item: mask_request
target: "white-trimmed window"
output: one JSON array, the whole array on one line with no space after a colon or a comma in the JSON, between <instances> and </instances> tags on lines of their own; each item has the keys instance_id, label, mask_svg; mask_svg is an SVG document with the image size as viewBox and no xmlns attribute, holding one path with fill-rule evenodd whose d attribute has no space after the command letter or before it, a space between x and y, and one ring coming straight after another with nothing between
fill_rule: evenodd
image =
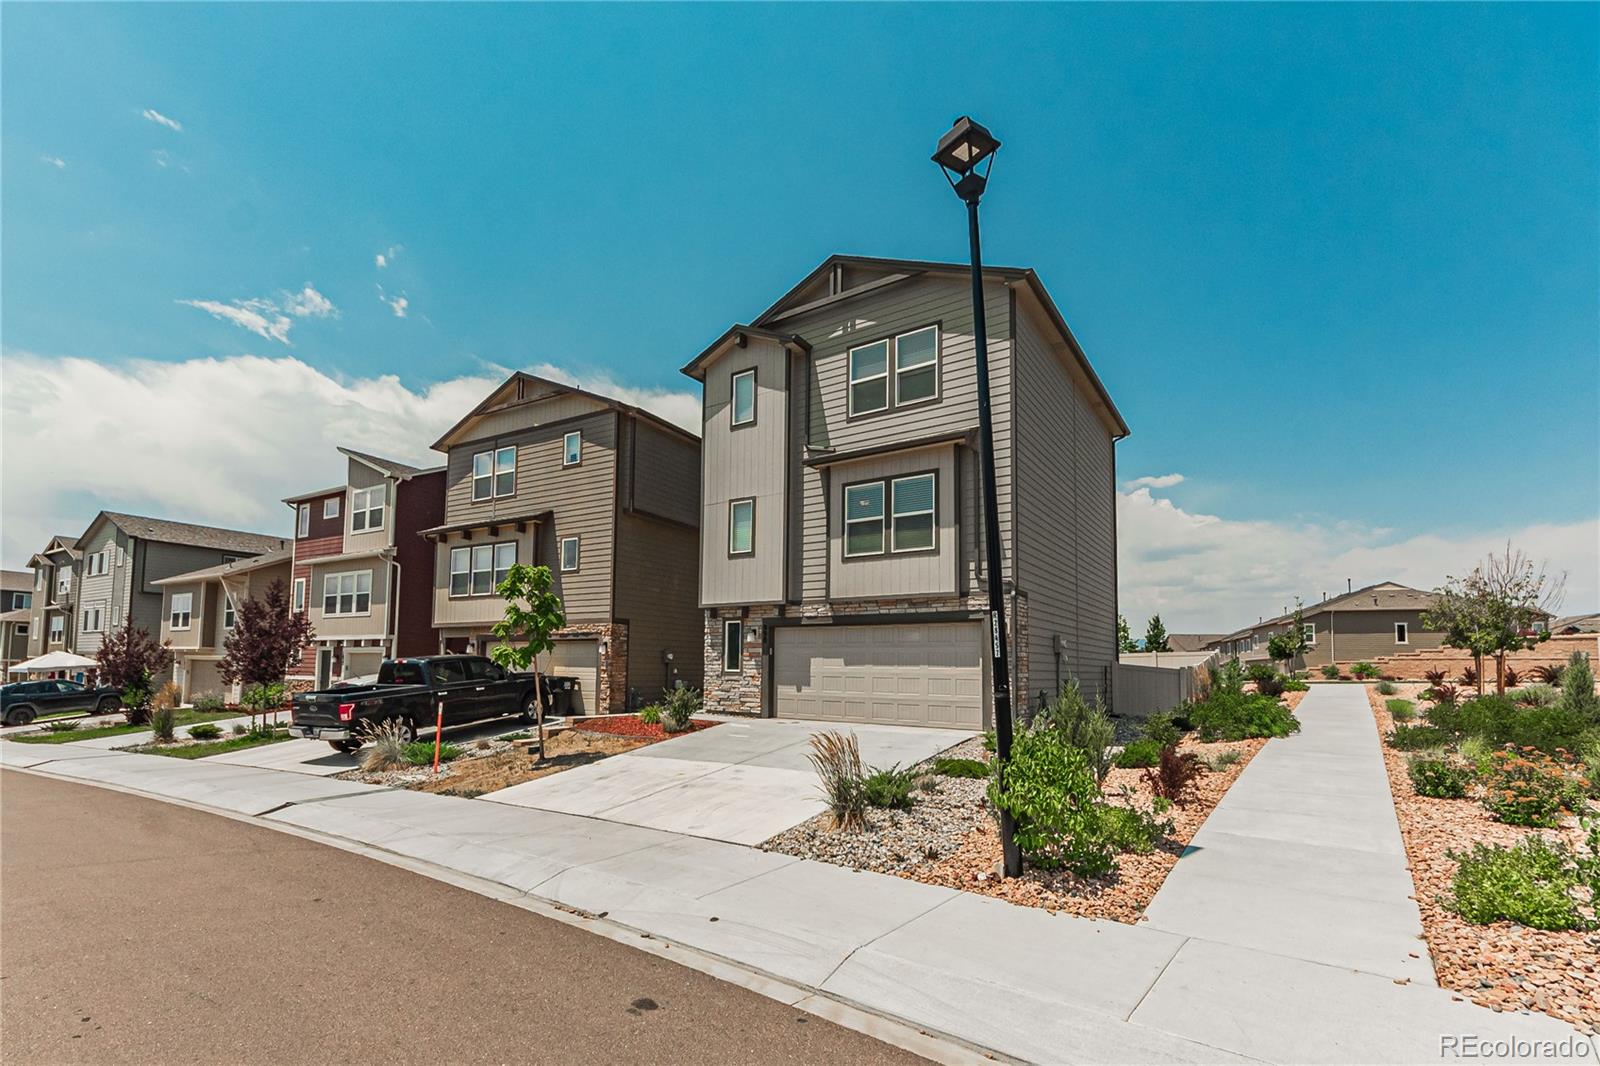
<instances>
[{"instance_id":1,"label":"white-trimmed window","mask_svg":"<svg viewBox=\"0 0 1600 1066\"><path fill-rule=\"evenodd\" d=\"M1309 646L1315 646L1316 642L1316 631L1314 622L1304 622L1302 626L1305 643Z\"/></svg>"},{"instance_id":2,"label":"white-trimmed window","mask_svg":"<svg viewBox=\"0 0 1600 1066\"><path fill-rule=\"evenodd\" d=\"M742 665L743 626L742 620L724 620L723 633L723 648L722 653L724 672L740 672Z\"/></svg>"},{"instance_id":3,"label":"white-trimmed window","mask_svg":"<svg viewBox=\"0 0 1600 1066\"><path fill-rule=\"evenodd\" d=\"M324 584L324 614L329 616L350 615L365 615L370 613L372 571L365 571L337 573L325 575Z\"/></svg>"},{"instance_id":4,"label":"white-trimmed window","mask_svg":"<svg viewBox=\"0 0 1600 1066\"><path fill-rule=\"evenodd\" d=\"M479 501L515 495L516 446L509 446L493 450L475 453L473 457L473 501Z\"/></svg>"},{"instance_id":5,"label":"white-trimmed window","mask_svg":"<svg viewBox=\"0 0 1600 1066\"><path fill-rule=\"evenodd\" d=\"M938 372L939 331L936 325L895 337L895 406L909 405L937 398L939 389Z\"/></svg>"},{"instance_id":6,"label":"white-trimmed window","mask_svg":"<svg viewBox=\"0 0 1600 1066\"><path fill-rule=\"evenodd\" d=\"M72 582L72 571L68 568L59 568L57 575L57 594L63 596L68 594L71 588Z\"/></svg>"},{"instance_id":7,"label":"white-trimmed window","mask_svg":"<svg viewBox=\"0 0 1600 1066\"><path fill-rule=\"evenodd\" d=\"M1395 643L1399 645L1404 645L1409 643L1409 632L1408 623L1404 622L1394 622Z\"/></svg>"},{"instance_id":8,"label":"white-trimmed window","mask_svg":"<svg viewBox=\"0 0 1600 1066\"><path fill-rule=\"evenodd\" d=\"M303 539L309 536L311 513L311 504L303 503L298 506L297 531L297 538Z\"/></svg>"},{"instance_id":9,"label":"white-trimmed window","mask_svg":"<svg viewBox=\"0 0 1600 1066\"><path fill-rule=\"evenodd\" d=\"M563 440L563 453L562 466L568 466L580 465L582 457L582 440L581 431L572 431L565 434Z\"/></svg>"},{"instance_id":10,"label":"white-trimmed window","mask_svg":"<svg viewBox=\"0 0 1600 1066\"><path fill-rule=\"evenodd\" d=\"M848 352L848 369L849 383L848 414L852 416L886 410L889 406L888 387L888 367L889 341L884 340L852 349Z\"/></svg>"},{"instance_id":11,"label":"white-trimmed window","mask_svg":"<svg viewBox=\"0 0 1600 1066\"><path fill-rule=\"evenodd\" d=\"M884 482L877 481L856 485L846 486L844 490L844 556L849 557L880 554L884 551Z\"/></svg>"},{"instance_id":12,"label":"white-trimmed window","mask_svg":"<svg viewBox=\"0 0 1600 1066\"><path fill-rule=\"evenodd\" d=\"M340 498L336 496L325 498L323 502L323 516L324 520L338 518L340 513Z\"/></svg>"},{"instance_id":13,"label":"white-trimmed window","mask_svg":"<svg viewBox=\"0 0 1600 1066\"><path fill-rule=\"evenodd\" d=\"M498 543L494 545L493 567L493 586L497 588L508 576L510 569L517 563L517 545L515 541Z\"/></svg>"},{"instance_id":14,"label":"white-trimmed window","mask_svg":"<svg viewBox=\"0 0 1600 1066\"><path fill-rule=\"evenodd\" d=\"M751 368L732 375L730 390L731 394L731 420L733 427L754 423L756 419L756 370Z\"/></svg>"},{"instance_id":15,"label":"white-trimmed window","mask_svg":"<svg viewBox=\"0 0 1600 1066\"><path fill-rule=\"evenodd\" d=\"M580 562L580 549L579 536L560 538L560 567L562 571L578 571Z\"/></svg>"},{"instance_id":16,"label":"white-trimmed window","mask_svg":"<svg viewBox=\"0 0 1600 1066\"><path fill-rule=\"evenodd\" d=\"M935 517L936 491L936 476L932 472L894 479L891 483L891 511L892 515L891 550L896 553L930 550L936 546Z\"/></svg>"},{"instance_id":17,"label":"white-trimmed window","mask_svg":"<svg viewBox=\"0 0 1600 1066\"><path fill-rule=\"evenodd\" d=\"M35 586L37 590L43 591L47 583L47 575L45 570L42 568L36 571L35 578Z\"/></svg>"},{"instance_id":18,"label":"white-trimmed window","mask_svg":"<svg viewBox=\"0 0 1600 1066\"><path fill-rule=\"evenodd\" d=\"M85 576L88 577L104 575L107 571L108 553L106 549L85 556Z\"/></svg>"},{"instance_id":19,"label":"white-trimmed window","mask_svg":"<svg viewBox=\"0 0 1600 1066\"><path fill-rule=\"evenodd\" d=\"M382 484L352 491L350 516L352 532L358 532L383 529L385 517L384 513L387 500L387 486Z\"/></svg>"},{"instance_id":20,"label":"white-trimmed window","mask_svg":"<svg viewBox=\"0 0 1600 1066\"><path fill-rule=\"evenodd\" d=\"M487 595L493 591L493 564L494 544L472 546L471 553L471 595Z\"/></svg>"},{"instance_id":21,"label":"white-trimmed window","mask_svg":"<svg viewBox=\"0 0 1600 1066\"><path fill-rule=\"evenodd\" d=\"M28 635L30 628L28 623L18 623L15 628L16 635L23 636Z\"/></svg>"},{"instance_id":22,"label":"white-trimmed window","mask_svg":"<svg viewBox=\"0 0 1600 1066\"><path fill-rule=\"evenodd\" d=\"M744 555L753 553L753 530L755 503L754 498L729 501L729 530L728 553L732 555Z\"/></svg>"},{"instance_id":23,"label":"white-trimmed window","mask_svg":"<svg viewBox=\"0 0 1600 1066\"><path fill-rule=\"evenodd\" d=\"M471 593L471 546L462 546L450 549L450 574L449 595L453 597L466 596Z\"/></svg>"},{"instance_id":24,"label":"white-trimmed window","mask_svg":"<svg viewBox=\"0 0 1600 1066\"><path fill-rule=\"evenodd\" d=\"M120 545L117 549L117 557L116 566L120 568L126 564L126 548Z\"/></svg>"},{"instance_id":25,"label":"white-trimmed window","mask_svg":"<svg viewBox=\"0 0 1600 1066\"><path fill-rule=\"evenodd\" d=\"M191 623L191 616L193 600L193 593L173 593L171 600L169 618L169 629L176 631L189 630Z\"/></svg>"},{"instance_id":26,"label":"white-trimmed window","mask_svg":"<svg viewBox=\"0 0 1600 1066\"><path fill-rule=\"evenodd\" d=\"M111 609L110 623L113 630L121 625L120 606L114 604Z\"/></svg>"},{"instance_id":27,"label":"white-trimmed window","mask_svg":"<svg viewBox=\"0 0 1600 1066\"><path fill-rule=\"evenodd\" d=\"M307 588L307 579L303 577L296 577L293 583L293 609L296 613L306 610Z\"/></svg>"},{"instance_id":28,"label":"white-trimmed window","mask_svg":"<svg viewBox=\"0 0 1600 1066\"><path fill-rule=\"evenodd\" d=\"M64 616L57 612L52 614L49 621L48 637L49 643L60 643L64 641Z\"/></svg>"},{"instance_id":29,"label":"white-trimmed window","mask_svg":"<svg viewBox=\"0 0 1600 1066\"><path fill-rule=\"evenodd\" d=\"M101 632L102 624L102 607L91 607L83 609L83 633Z\"/></svg>"},{"instance_id":30,"label":"white-trimmed window","mask_svg":"<svg viewBox=\"0 0 1600 1066\"><path fill-rule=\"evenodd\" d=\"M509 541L492 544L453 547L450 552L450 575L449 596L454 597L491 595L517 561L517 542Z\"/></svg>"},{"instance_id":31,"label":"white-trimmed window","mask_svg":"<svg viewBox=\"0 0 1600 1066\"><path fill-rule=\"evenodd\" d=\"M224 592L223 599L222 626L225 631L233 630L236 623L236 608L232 596Z\"/></svg>"}]
</instances>

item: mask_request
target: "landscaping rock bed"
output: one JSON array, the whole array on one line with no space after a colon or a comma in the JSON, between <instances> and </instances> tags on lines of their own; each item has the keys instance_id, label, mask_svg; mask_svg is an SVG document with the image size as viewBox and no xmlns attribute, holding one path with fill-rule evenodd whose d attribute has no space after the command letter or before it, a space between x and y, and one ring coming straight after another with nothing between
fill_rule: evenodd
<instances>
[{"instance_id":1,"label":"landscaping rock bed","mask_svg":"<svg viewBox=\"0 0 1600 1066\"><path fill-rule=\"evenodd\" d=\"M634 714L618 714L604 716L572 719L569 725L578 730L622 736L646 738L653 740L660 740L710 728L720 723L714 721L692 719L684 732L669 734L661 723L646 723Z\"/></svg>"},{"instance_id":2,"label":"landscaping rock bed","mask_svg":"<svg viewBox=\"0 0 1600 1066\"><path fill-rule=\"evenodd\" d=\"M1445 906L1458 865L1447 853L1468 850L1478 842L1509 847L1532 835L1564 839L1577 848L1582 834L1571 822L1557 830L1527 829L1498 822L1474 799L1436 799L1417 795L1408 772L1407 754L1384 744L1384 759L1413 879L1425 937L1440 985L1494 1010L1534 1010L1560 1018L1590 1032L1600 1031L1600 932L1542 931L1505 920L1486 925L1473 924ZM1368 685L1368 699L1381 735L1389 733L1395 724L1382 695ZM1414 699L1418 686L1402 686L1405 697Z\"/></svg>"}]
</instances>

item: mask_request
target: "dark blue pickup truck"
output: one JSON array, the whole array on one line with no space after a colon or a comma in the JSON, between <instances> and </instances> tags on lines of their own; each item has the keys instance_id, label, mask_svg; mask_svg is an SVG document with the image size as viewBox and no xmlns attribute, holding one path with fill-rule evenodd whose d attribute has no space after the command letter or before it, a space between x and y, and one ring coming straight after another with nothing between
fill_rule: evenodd
<instances>
[{"instance_id":1,"label":"dark blue pickup truck","mask_svg":"<svg viewBox=\"0 0 1600 1066\"><path fill-rule=\"evenodd\" d=\"M397 723L409 739L415 739L418 726L432 726L436 720L438 704L442 699L445 727L518 714L532 722L538 709L534 674L511 674L484 656L445 655L385 660L380 667L377 683L296 694L292 699L292 735L325 740L335 749L348 752L360 747L369 729L390 720Z\"/></svg>"}]
</instances>

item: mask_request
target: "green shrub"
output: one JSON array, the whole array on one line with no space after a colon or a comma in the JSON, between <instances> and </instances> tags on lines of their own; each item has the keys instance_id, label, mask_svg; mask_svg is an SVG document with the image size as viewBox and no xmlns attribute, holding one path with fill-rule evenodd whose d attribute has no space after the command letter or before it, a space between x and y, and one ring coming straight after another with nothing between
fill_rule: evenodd
<instances>
[{"instance_id":1,"label":"green shrub","mask_svg":"<svg viewBox=\"0 0 1600 1066\"><path fill-rule=\"evenodd\" d=\"M1223 770L1237 762L1242 758L1242 753L1234 750L1225 750L1212 755L1208 760L1208 764L1213 772Z\"/></svg>"},{"instance_id":2,"label":"green shrub","mask_svg":"<svg viewBox=\"0 0 1600 1066\"><path fill-rule=\"evenodd\" d=\"M1306 681L1296 678L1285 680L1282 684L1283 692L1298 691L1309 691L1309 685Z\"/></svg>"},{"instance_id":3,"label":"green shrub","mask_svg":"<svg viewBox=\"0 0 1600 1066\"><path fill-rule=\"evenodd\" d=\"M1376 687L1379 693L1386 696L1392 696L1396 694L1398 690L1397 686L1388 680L1381 680Z\"/></svg>"},{"instance_id":4,"label":"green shrub","mask_svg":"<svg viewBox=\"0 0 1600 1066\"><path fill-rule=\"evenodd\" d=\"M173 704L157 699L150 704L148 724L153 734L153 740L158 743L170 743L175 739L176 719L176 708Z\"/></svg>"},{"instance_id":5,"label":"green shrub","mask_svg":"<svg viewBox=\"0 0 1600 1066\"><path fill-rule=\"evenodd\" d=\"M1250 681L1259 682L1266 679L1279 676L1279 672L1273 664L1266 662L1254 662L1245 669L1245 678Z\"/></svg>"},{"instance_id":6,"label":"green shrub","mask_svg":"<svg viewBox=\"0 0 1600 1066\"><path fill-rule=\"evenodd\" d=\"M1280 737L1289 735L1299 729L1298 719L1275 699L1259 695L1220 693L1214 690L1207 699L1190 707L1187 714L1203 740L1239 740L1257 737Z\"/></svg>"},{"instance_id":7,"label":"green shrub","mask_svg":"<svg viewBox=\"0 0 1600 1066\"><path fill-rule=\"evenodd\" d=\"M827 731L810 737L811 754L807 757L818 774L821 791L831 813L834 829L854 831L865 828L867 802L857 739L853 733Z\"/></svg>"},{"instance_id":8,"label":"green shrub","mask_svg":"<svg viewBox=\"0 0 1600 1066\"><path fill-rule=\"evenodd\" d=\"M996 752L997 748L997 737L995 731L991 729L984 732L982 739L982 745L985 751L992 753Z\"/></svg>"},{"instance_id":9,"label":"green shrub","mask_svg":"<svg viewBox=\"0 0 1600 1066\"><path fill-rule=\"evenodd\" d=\"M1217 670L1213 676L1208 697L1220 694L1227 695L1242 695L1245 673L1238 659L1234 657Z\"/></svg>"},{"instance_id":10,"label":"green shrub","mask_svg":"<svg viewBox=\"0 0 1600 1066\"><path fill-rule=\"evenodd\" d=\"M1567 846L1532 834L1510 849L1478 843L1468 853L1448 853L1459 865L1445 905L1472 923L1485 924L1505 919L1540 930L1571 930L1593 925L1580 913L1574 891L1580 883L1577 864Z\"/></svg>"},{"instance_id":11,"label":"green shrub","mask_svg":"<svg viewBox=\"0 0 1600 1066\"><path fill-rule=\"evenodd\" d=\"M1092 705L1083 699L1077 680L1071 678L1054 700L1046 704L1035 717L1029 727L1030 732L1049 731L1061 734L1067 743L1083 752L1087 763L1098 783L1103 782L1112 764L1112 751L1115 740L1115 727L1106 712L1102 700L1098 697Z\"/></svg>"},{"instance_id":12,"label":"green shrub","mask_svg":"<svg viewBox=\"0 0 1600 1066\"><path fill-rule=\"evenodd\" d=\"M1418 755L1408 760L1408 772L1416 792L1422 796L1445 799L1459 799L1465 796L1473 775L1470 767L1452 762L1449 758Z\"/></svg>"},{"instance_id":13,"label":"green shrub","mask_svg":"<svg viewBox=\"0 0 1600 1066\"><path fill-rule=\"evenodd\" d=\"M702 702L699 690L687 687L678 687L669 691L662 708L662 725L665 732L676 733L689 729L692 716L701 710Z\"/></svg>"},{"instance_id":14,"label":"green shrub","mask_svg":"<svg viewBox=\"0 0 1600 1066\"><path fill-rule=\"evenodd\" d=\"M42 726L46 731L58 733L75 731L80 727L77 721L59 721L47 722Z\"/></svg>"},{"instance_id":15,"label":"green shrub","mask_svg":"<svg viewBox=\"0 0 1600 1066\"><path fill-rule=\"evenodd\" d=\"M1396 721L1408 721L1415 717L1415 706L1410 700L1395 698L1386 701L1386 709Z\"/></svg>"},{"instance_id":16,"label":"green shrub","mask_svg":"<svg viewBox=\"0 0 1600 1066\"><path fill-rule=\"evenodd\" d=\"M1351 675L1358 679L1368 679L1378 676L1378 669L1370 662L1362 661L1354 664L1351 668Z\"/></svg>"},{"instance_id":17,"label":"green shrub","mask_svg":"<svg viewBox=\"0 0 1600 1066\"><path fill-rule=\"evenodd\" d=\"M1562 707L1570 712L1583 717L1593 723L1600 724L1600 697L1596 696L1594 677L1589 657L1581 652L1574 652L1561 674Z\"/></svg>"},{"instance_id":18,"label":"green shrub","mask_svg":"<svg viewBox=\"0 0 1600 1066\"><path fill-rule=\"evenodd\" d=\"M1524 687L1516 692L1513 698L1518 705L1532 707L1543 707L1556 705L1560 700L1560 693L1554 688L1548 685L1540 684L1532 684Z\"/></svg>"},{"instance_id":19,"label":"green shrub","mask_svg":"<svg viewBox=\"0 0 1600 1066\"><path fill-rule=\"evenodd\" d=\"M1507 824L1543 828L1556 828L1568 813L1582 808L1584 801L1581 785L1569 776L1564 765L1551 757L1538 752L1506 749L1494 752L1484 784L1483 806L1498 820Z\"/></svg>"},{"instance_id":20,"label":"green shrub","mask_svg":"<svg viewBox=\"0 0 1600 1066\"><path fill-rule=\"evenodd\" d=\"M863 778L862 786L867 804L875 807L906 810L916 802L913 793L918 781L918 773L911 769L901 769L898 764L887 768L871 768Z\"/></svg>"},{"instance_id":21,"label":"green shrub","mask_svg":"<svg viewBox=\"0 0 1600 1066\"><path fill-rule=\"evenodd\" d=\"M1017 737L1004 772L1007 789L1000 795L995 781L989 785L989 802L1013 815L1017 823L1017 842L1026 860L1039 869L1065 869L1081 877L1108 874L1115 866L1116 855L1122 850L1148 850L1168 826L1140 812L1103 803L1098 782L1083 750L1070 743L1063 729L1028 730Z\"/></svg>"},{"instance_id":22,"label":"green shrub","mask_svg":"<svg viewBox=\"0 0 1600 1066\"><path fill-rule=\"evenodd\" d=\"M1333 664L1325 664L1320 669L1321 674L1325 679L1332 680L1337 680L1341 675L1339 667Z\"/></svg>"},{"instance_id":23,"label":"green shrub","mask_svg":"<svg viewBox=\"0 0 1600 1066\"><path fill-rule=\"evenodd\" d=\"M990 765L980 760L967 758L951 758L941 757L933 760L933 770L935 774L957 778L981 779L990 776Z\"/></svg>"},{"instance_id":24,"label":"green shrub","mask_svg":"<svg viewBox=\"0 0 1600 1066\"><path fill-rule=\"evenodd\" d=\"M1256 692L1261 695L1275 698L1282 695L1286 688L1286 681L1280 676L1274 675L1265 679L1256 682Z\"/></svg>"},{"instance_id":25,"label":"green shrub","mask_svg":"<svg viewBox=\"0 0 1600 1066\"><path fill-rule=\"evenodd\" d=\"M1138 738L1128 743L1116 757L1115 765L1120 768L1135 768L1152 767L1158 764L1164 746L1151 738Z\"/></svg>"},{"instance_id":26,"label":"green shrub","mask_svg":"<svg viewBox=\"0 0 1600 1066\"><path fill-rule=\"evenodd\" d=\"M226 706L225 702L221 697L213 695L207 695L196 698L193 702L194 711L202 713L218 713L224 711Z\"/></svg>"},{"instance_id":27,"label":"green shrub","mask_svg":"<svg viewBox=\"0 0 1600 1066\"><path fill-rule=\"evenodd\" d=\"M1158 748L1178 743L1184 734L1176 722L1172 712L1168 711L1150 715L1139 727L1139 736L1157 742Z\"/></svg>"},{"instance_id":28,"label":"green shrub","mask_svg":"<svg viewBox=\"0 0 1600 1066\"><path fill-rule=\"evenodd\" d=\"M214 740L222 735L222 728L212 723L201 723L190 727L187 735L196 740Z\"/></svg>"},{"instance_id":29,"label":"green shrub","mask_svg":"<svg viewBox=\"0 0 1600 1066\"><path fill-rule=\"evenodd\" d=\"M231 732L233 736L240 737L247 735L249 731L248 726L241 722L236 722L231 727Z\"/></svg>"},{"instance_id":30,"label":"green shrub","mask_svg":"<svg viewBox=\"0 0 1600 1066\"><path fill-rule=\"evenodd\" d=\"M1397 726L1388 737L1389 745L1397 750L1412 751L1443 747L1450 741L1450 734L1437 726L1428 724L1419 724L1410 726Z\"/></svg>"},{"instance_id":31,"label":"green shrub","mask_svg":"<svg viewBox=\"0 0 1600 1066\"><path fill-rule=\"evenodd\" d=\"M404 745L402 759L411 766L432 766L436 747L433 741L415 741ZM462 747L449 743L441 743L439 750L439 759L441 764L459 757L464 753Z\"/></svg>"},{"instance_id":32,"label":"green shrub","mask_svg":"<svg viewBox=\"0 0 1600 1066\"><path fill-rule=\"evenodd\" d=\"M660 705L656 704L650 704L640 709L638 716L641 722L651 725L656 725L660 723L662 719L662 709Z\"/></svg>"},{"instance_id":33,"label":"green shrub","mask_svg":"<svg viewBox=\"0 0 1600 1066\"><path fill-rule=\"evenodd\" d=\"M1458 744L1458 752L1474 769L1475 773L1481 776L1488 773L1492 765L1492 758L1496 748L1486 739L1479 737L1466 737Z\"/></svg>"}]
</instances>

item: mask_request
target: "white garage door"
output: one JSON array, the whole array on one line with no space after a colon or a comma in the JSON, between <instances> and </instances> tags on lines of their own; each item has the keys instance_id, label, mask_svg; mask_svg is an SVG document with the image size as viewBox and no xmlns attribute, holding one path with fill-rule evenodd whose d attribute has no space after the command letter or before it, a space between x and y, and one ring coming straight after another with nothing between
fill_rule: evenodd
<instances>
[{"instance_id":1,"label":"white garage door","mask_svg":"<svg viewBox=\"0 0 1600 1066\"><path fill-rule=\"evenodd\" d=\"M912 624L789 626L774 630L774 700L776 717L876 724L895 724L981 729L987 700L981 626L977 623L922 623Z\"/></svg>"},{"instance_id":2,"label":"white garage door","mask_svg":"<svg viewBox=\"0 0 1600 1066\"><path fill-rule=\"evenodd\" d=\"M577 677L580 681L580 690L574 695L573 712L583 714L599 713L597 708L598 692L598 641L594 639L556 640L546 668L551 675Z\"/></svg>"}]
</instances>

